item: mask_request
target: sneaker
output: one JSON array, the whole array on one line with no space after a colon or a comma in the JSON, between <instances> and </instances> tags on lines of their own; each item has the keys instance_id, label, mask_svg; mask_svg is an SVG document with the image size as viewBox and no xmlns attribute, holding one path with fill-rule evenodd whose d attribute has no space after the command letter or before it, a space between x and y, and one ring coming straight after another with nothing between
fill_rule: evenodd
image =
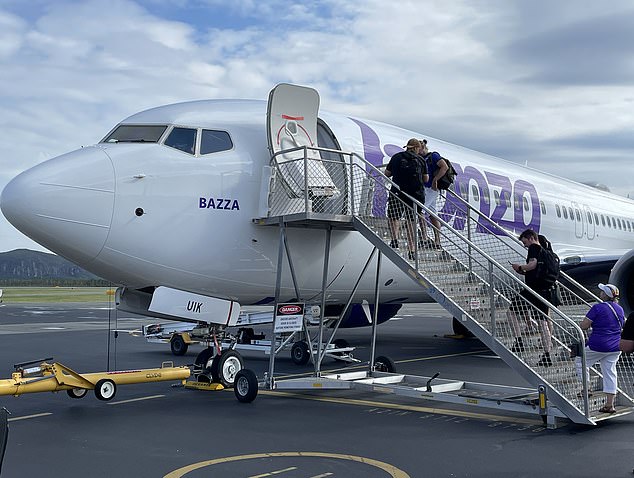
<instances>
[{"instance_id":1,"label":"sneaker","mask_svg":"<svg viewBox=\"0 0 634 478\"><path fill-rule=\"evenodd\" d=\"M514 343L510 351L516 354L525 352L525 347L521 338L516 338Z\"/></svg>"},{"instance_id":2,"label":"sneaker","mask_svg":"<svg viewBox=\"0 0 634 478\"><path fill-rule=\"evenodd\" d=\"M422 248L433 249L435 244L434 245L434 241L430 239L421 239L419 242L419 246Z\"/></svg>"},{"instance_id":3,"label":"sneaker","mask_svg":"<svg viewBox=\"0 0 634 478\"><path fill-rule=\"evenodd\" d=\"M416 253L414 251L410 251L409 250L408 255L409 260L413 260L412 261L416 259Z\"/></svg>"},{"instance_id":4,"label":"sneaker","mask_svg":"<svg viewBox=\"0 0 634 478\"><path fill-rule=\"evenodd\" d=\"M390 247L394 249L398 249L399 248L398 241L396 240L391 240L390 243Z\"/></svg>"},{"instance_id":5,"label":"sneaker","mask_svg":"<svg viewBox=\"0 0 634 478\"><path fill-rule=\"evenodd\" d=\"M536 365L539 366L549 367L553 365L552 361L548 352L545 352L540 358Z\"/></svg>"}]
</instances>

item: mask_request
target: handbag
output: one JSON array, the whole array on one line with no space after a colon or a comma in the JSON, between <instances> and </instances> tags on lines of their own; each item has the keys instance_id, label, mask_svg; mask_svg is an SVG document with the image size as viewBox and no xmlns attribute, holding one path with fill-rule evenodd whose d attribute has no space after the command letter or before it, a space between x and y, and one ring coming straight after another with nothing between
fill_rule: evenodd
<instances>
[{"instance_id":1,"label":"handbag","mask_svg":"<svg viewBox=\"0 0 634 478\"><path fill-rule=\"evenodd\" d=\"M574 358L582 355L582 349L583 347L581 343L577 342L573 342L572 344L569 344L570 352L570 358Z\"/></svg>"}]
</instances>

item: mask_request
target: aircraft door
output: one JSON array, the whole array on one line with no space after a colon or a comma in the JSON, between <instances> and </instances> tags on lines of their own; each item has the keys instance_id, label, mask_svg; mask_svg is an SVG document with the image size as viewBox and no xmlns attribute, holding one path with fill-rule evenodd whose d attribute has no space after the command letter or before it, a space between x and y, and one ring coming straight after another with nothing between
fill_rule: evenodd
<instances>
[{"instance_id":1,"label":"aircraft door","mask_svg":"<svg viewBox=\"0 0 634 478\"><path fill-rule=\"evenodd\" d=\"M307 150L307 164L304 163L304 150L283 152L300 146L317 147L317 118L319 106L319 96L317 91L311 88L282 83L276 86L269 94L267 114L267 131L269 150L276 160L271 165L275 167L276 162L280 179L288 197L305 199L308 194L310 205L322 204L337 193L337 189L320 158L319 151Z\"/></svg>"},{"instance_id":2,"label":"aircraft door","mask_svg":"<svg viewBox=\"0 0 634 478\"><path fill-rule=\"evenodd\" d=\"M571 202L574 216L575 230L575 236L578 238L582 238L584 233L585 225L585 219L581 209L578 203L574 201Z\"/></svg>"},{"instance_id":3,"label":"aircraft door","mask_svg":"<svg viewBox=\"0 0 634 478\"><path fill-rule=\"evenodd\" d=\"M594 217L593 213L591 209L588 205L584 204L583 207L583 211L585 216L586 224L587 235L587 239L590 240L594 239L595 235L595 230L596 226Z\"/></svg>"}]
</instances>

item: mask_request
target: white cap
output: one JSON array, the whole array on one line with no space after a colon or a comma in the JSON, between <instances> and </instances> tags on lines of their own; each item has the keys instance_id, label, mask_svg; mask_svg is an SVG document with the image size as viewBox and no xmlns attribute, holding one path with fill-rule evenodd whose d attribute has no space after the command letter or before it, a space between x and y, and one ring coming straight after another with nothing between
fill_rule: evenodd
<instances>
[{"instance_id":1,"label":"white cap","mask_svg":"<svg viewBox=\"0 0 634 478\"><path fill-rule=\"evenodd\" d=\"M610 299L618 298L620 294L619 289L614 285L610 284L606 284L598 283L598 288L606 294Z\"/></svg>"}]
</instances>

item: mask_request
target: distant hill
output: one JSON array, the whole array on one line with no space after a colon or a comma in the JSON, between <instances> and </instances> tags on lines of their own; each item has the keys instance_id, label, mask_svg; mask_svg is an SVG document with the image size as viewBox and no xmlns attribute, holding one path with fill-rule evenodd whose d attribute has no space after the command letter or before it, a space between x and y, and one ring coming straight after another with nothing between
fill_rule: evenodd
<instances>
[{"instance_id":1,"label":"distant hill","mask_svg":"<svg viewBox=\"0 0 634 478\"><path fill-rule=\"evenodd\" d=\"M61 257L54 254L26 249L17 249L12 251L0 253L0 282L4 285L93 285L108 285L108 282L103 280Z\"/></svg>"}]
</instances>

